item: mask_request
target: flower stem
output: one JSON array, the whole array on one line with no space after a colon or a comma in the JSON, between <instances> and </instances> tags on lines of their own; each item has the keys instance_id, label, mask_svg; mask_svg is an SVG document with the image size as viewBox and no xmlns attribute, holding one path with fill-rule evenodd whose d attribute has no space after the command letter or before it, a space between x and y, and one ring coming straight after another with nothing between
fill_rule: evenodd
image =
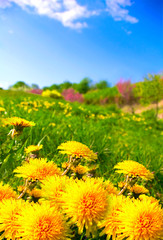
<instances>
[{"instance_id":1,"label":"flower stem","mask_svg":"<svg viewBox=\"0 0 163 240\"><path fill-rule=\"evenodd\" d=\"M72 160L72 156L70 156L69 163L68 167L67 167L63 173L60 175L62 176L66 175L70 168L73 162Z\"/></svg>"},{"instance_id":2,"label":"flower stem","mask_svg":"<svg viewBox=\"0 0 163 240\"><path fill-rule=\"evenodd\" d=\"M23 197L27 190L28 186L28 181L30 180L26 179L24 188L22 192L17 199L19 199Z\"/></svg>"},{"instance_id":3,"label":"flower stem","mask_svg":"<svg viewBox=\"0 0 163 240\"><path fill-rule=\"evenodd\" d=\"M124 186L121 190L117 195L118 196L124 193L124 192L128 186L129 184L129 176L127 174L126 179L126 181L124 182L126 182Z\"/></svg>"}]
</instances>

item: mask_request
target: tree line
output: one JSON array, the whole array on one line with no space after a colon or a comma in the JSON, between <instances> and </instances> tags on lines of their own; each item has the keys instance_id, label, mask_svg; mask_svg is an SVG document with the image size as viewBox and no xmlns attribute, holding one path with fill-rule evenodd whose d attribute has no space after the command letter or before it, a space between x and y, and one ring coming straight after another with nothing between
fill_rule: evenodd
<instances>
[{"instance_id":1,"label":"tree line","mask_svg":"<svg viewBox=\"0 0 163 240\"><path fill-rule=\"evenodd\" d=\"M76 99L73 94L78 93L78 97L84 101L88 104L111 104L115 103L119 105L119 106L128 105L131 107L132 111L134 111L134 104L139 103L143 104L156 103L156 116L158 113L158 104L161 99L163 99L163 74L148 74L148 76L143 79L143 81L132 84L130 80L120 79L116 85L111 87L107 80L102 80L94 84L90 78L86 78L82 79L79 83L73 83L66 81L60 84L53 84L48 87L44 87L40 92L48 90L51 91L55 90L61 93L66 97L66 89L70 96L71 95L73 99ZM37 84L33 84L30 86L25 83L24 81L19 81L12 86L8 89L15 90L29 90L34 89L33 93L41 93L36 91L40 88ZM82 99L80 93L84 97Z\"/></svg>"}]
</instances>

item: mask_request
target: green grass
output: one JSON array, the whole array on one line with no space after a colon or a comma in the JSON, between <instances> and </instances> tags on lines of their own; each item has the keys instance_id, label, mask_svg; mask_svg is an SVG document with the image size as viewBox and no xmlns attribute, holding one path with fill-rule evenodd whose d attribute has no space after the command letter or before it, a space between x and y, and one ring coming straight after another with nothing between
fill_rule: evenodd
<instances>
[{"instance_id":1,"label":"green grass","mask_svg":"<svg viewBox=\"0 0 163 240\"><path fill-rule=\"evenodd\" d=\"M57 100L23 92L9 91L0 91L0 107L5 108L5 111L0 112L1 116L0 121L0 182L8 183L13 189L17 191L17 187L24 184L24 179L15 177L13 170L22 164L26 157L24 150L27 146L32 145L43 144L43 148L39 151L39 157L46 158L55 162L60 168L63 162L67 161L67 156L60 154L57 148L60 144L69 140L77 141L86 145L97 154L98 158L94 165L98 166L96 171L94 177L102 177L109 180L117 187L119 182L125 179L123 176L115 172L114 168L115 164L124 160L133 160L142 164L154 174L154 179L151 181L142 180L143 185L150 191L148 195L157 198L162 204L163 188L162 190L163 182L163 120L156 121L154 112L152 110L144 112L142 115L137 115L125 114L115 106L101 106L87 105L76 103L70 103L63 100ZM9 133L13 127L4 125L4 119L15 116L20 117L27 120L35 122L36 126L24 128L22 134L12 139ZM85 238L85 228L81 236L77 232L77 227L73 224L71 227L74 233L72 240L82 240L86 239L93 240L106 240L106 235L95 238ZM24 195L24 199L27 199L28 195ZM37 181L31 184L37 184L40 186Z\"/></svg>"},{"instance_id":2,"label":"green grass","mask_svg":"<svg viewBox=\"0 0 163 240\"><path fill-rule=\"evenodd\" d=\"M2 119L8 117L17 116L35 122L36 126L24 129L23 134L18 137L17 141L13 140L7 135L12 127L0 127L0 142L1 146L0 153L0 179L13 185L13 175L12 171L24 160L24 148L33 144L38 144L39 140L43 144L43 148L40 152L40 157L45 157L56 162L60 167L62 162L67 160L66 156L59 154L57 147L62 143L68 140L73 140L78 141L86 145L99 155L96 163L99 167L95 176L111 179L115 184L122 178L112 169L117 162L128 159L137 161L142 164L155 174L155 178L150 184L150 193L156 197L163 192L160 184L163 184L162 177L163 149L163 123L161 120L157 123L151 118L147 116L141 117L137 115L122 114L120 110L114 108L114 113L112 108L107 107L81 105L76 103L68 103L62 100L60 101L35 95L20 92L4 91L0 91L0 100L7 112L2 114ZM30 102L27 106L20 105L21 102ZM55 122L55 127L50 124ZM14 185L17 185L17 180L15 180Z\"/></svg>"}]
</instances>

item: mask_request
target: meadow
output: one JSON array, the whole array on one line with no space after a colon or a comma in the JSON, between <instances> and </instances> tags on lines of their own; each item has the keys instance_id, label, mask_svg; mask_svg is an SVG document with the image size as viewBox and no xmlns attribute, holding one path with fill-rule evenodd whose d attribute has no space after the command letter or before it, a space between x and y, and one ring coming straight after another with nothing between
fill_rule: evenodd
<instances>
[{"instance_id":1,"label":"meadow","mask_svg":"<svg viewBox=\"0 0 163 240\"><path fill-rule=\"evenodd\" d=\"M71 236L67 235L58 235L51 237L28 237L25 235L19 235L16 231L11 234L10 230L3 229L4 223L0 214L0 230L2 239L57 239L72 239L76 240L93 239L130 239L134 240L138 239L142 240L147 239L161 239L162 234L160 229L150 237L142 234L139 238L133 234L131 238L120 229L115 233L105 230L103 235L100 234L102 228L106 228L104 223L97 229L89 223L89 220L82 220L82 224L69 213L68 206L69 198L78 194L78 189L85 181L88 185L87 188L97 184L98 188L101 192L107 189L105 182L108 182L114 191L110 191L110 195L115 195L123 189L123 196L130 199L138 199L142 193L137 193L131 190L135 182L146 188L146 196L155 198L155 207L158 207L158 213L163 200L163 131L163 120L156 120L152 111L143 112L141 115L125 113L115 105L108 105L102 106L81 104L76 102L72 103L59 99L54 99L18 91L0 90L0 112L1 116L0 121L0 180L4 185L8 184L18 196L23 192L22 200L23 198L27 202L39 202L43 210L47 211L48 204L44 204L41 196L35 196L29 193L29 191L24 192L25 177L18 177L14 170L25 163L28 159L42 158L55 163L58 168L63 173L67 166L67 171L65 175L69 178L69 185L71 185L70 179L80 179L72 183L72 185L76 191L73 196L73 189L67 191L65 197L67 200L65 213L68 217L66 221L70 224ZM149 170L153 177L148 182L146 178L134 177L130 174L132 184L129 188L124 188L125 180L125 173L119 173L115 170L114 165L127 160L131 160L139 163ZM58 147L68 141L77 142L87 146L96 157L91 161L82 157L73 156L76 162L69 168L66 164L70 162L71 153L63 154ZM33 122L36 126L26 127L15 131L11 131L15 127L11 124L6 124L7 118L18 117ZM41 146L38 155L28 155L25 151L30 145ZM42 185L36 178L29 187L30 192L35 188L40 190ZM81 164L81 172L76 170L78 164ZM0 186L0 196L3 194ZM48 197L43 198L50 201ZM149 202L146 199L146 206ZM80 189L84 189L83 184ZM72 209L73 203L70 203ZM92 219L93 225L96 225ZM101 187L105 184L105 188ZM138 201L134 205L139 204ZM6 204L2 200L2 204ZM131 206L130 202L127 206ZM78 184L78 187L74 184Z\"/></svg>"}]
</instances>

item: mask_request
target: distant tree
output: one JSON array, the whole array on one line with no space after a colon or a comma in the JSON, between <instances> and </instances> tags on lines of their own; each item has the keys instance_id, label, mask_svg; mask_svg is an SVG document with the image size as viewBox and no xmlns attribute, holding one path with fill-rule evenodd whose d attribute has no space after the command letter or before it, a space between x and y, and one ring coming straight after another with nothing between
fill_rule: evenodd
<instances>
[{"instance_id":1,"label":"distant tree","mask_svg":"<svg viewBox=\"0 0 163 240\"><path fill-rule=\"evenodd\" d=\"M48 86L43 87L44 92L46 90L55 90L59 91L60 90L60 86L56 84L52 84L51 86L47 87Z\"/></svg>"},{"instance_id":2,"label":"distant tree","mask_svg":"<svg viewBox=\"0 0 163 240\"><path fill-rule=\"evenodd\" d=\"M30 88L26 83L22 81L19 81L17 82L12 86L9 88L18 89L22 89L20 90L26 89L30 89Z\"/></svg>"},{"instance_id":3,"label":"distant tree","mask_svg":"<svg viewBox=\"0 0 163 240\"><path fill-rule=\"evenodd\" d=\"M33 89L39 89L39 85L35 84L32 84L31 87Z\"/></svg>"},{"instance_id":4,"label":"distant tree","mask_svg":"<svg viewBox=\"0 0 163 240\"><path fill-rule=\"evenodd\" d=\"M108 87L109 87L109 85L107 81L105 80L101 80L101 81L95 84L95 88L100 89L104 89Z\"/></svg>"},{"instance_id":5,"label":"distant tree","mask_svg":"<svg viewBox=\"0 0 163 240\"><path fill-rule=\"evenodd\" d=\"M73 84L72 87L77 91L80 93L84 93L83 94L87 92L88 92L88 91L90 88L91 79L89 78L85 78L81 80L80 83L76 84Z\"/></svg>"},{"instance_id":6,"label":"distant tree","mask_svg":"<svg viewBox=\"0 0 163 240\"><path fill-rule=\"evenodd\" d=\"M61 91L66 90L64 89L68 89L72 87L72 83L68 82L70 81L65 81L64 83L60 84L60 87Z\"/></svg>"},{"instance_id":7,"label":"distant tree","mask_svg":"<svg viewBox=\"0 0 163 240\"><path fill-rule=\"evenodd\" d=\"M141 102L145 104L149 104L153 102L154 103L156 104L156 109L155 107L156 113L156 119L158 115L159 106L159 102L162 98L163 100L163 76L162 76L158 74L151 75L153 74L148 74L148 76L144 78L144 82L142 84L142 95Z\"/></svg>"},{"instance_id":8,"label":"distant tree","mask_svg":"<svg viewBox=\"0 0 163 240\"><path fill-rule=\"evenodd\" d=\"M138 100L136 101L140 102L140 100L142 97L142 86L143 82L139 82L135 83L135 88L133 89L134 97Z\"/></svg>"},{"instance_id":9,"label":"distant tree","mask_svg":"<svg viewBox=\"0 0 163 240\"><path fill-rule=\"evenodd\" d=\"M50 88L46 86L44 88L43 86L43 91L47 90L48 89Z\"/></svg>"},{"instance_id":10,"label":"distant tree","mask_svg":"<svg viewBox=\"0 0 163 240\"><path fill-rule=\"evenodd\" d=\"M60 90L60 86L58 84L54 84L49 87L47 88L50 90Z\"/></svg>"},{"instance_id":11,"label":"distant tree","mask_svg":"<svg viewBox=\"0 0 163 240\"><path fill-rule=\"evenodd\" d=\"M72 86L73 89L77 91L78 87L78 83L73 83Z\"/></svg>"}]
</instances>

